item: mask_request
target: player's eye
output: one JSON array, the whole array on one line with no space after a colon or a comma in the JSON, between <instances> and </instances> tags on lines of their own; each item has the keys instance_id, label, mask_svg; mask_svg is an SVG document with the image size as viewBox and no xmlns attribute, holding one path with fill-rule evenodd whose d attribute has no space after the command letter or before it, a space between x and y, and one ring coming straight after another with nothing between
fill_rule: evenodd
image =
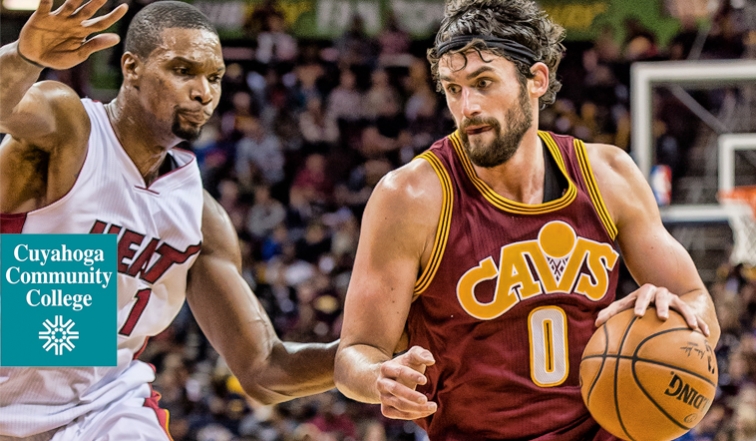
<instances>
[{"instance_id":1,"label":"player's eye","mask_svg":"<svg viewBox=\"0 0 756 441\"><path fill-rule=\"evenodd\" d=\"M476 85L478 89L484 89L490 86L492 82L491 80L487 79L479 79Z\"/></svg>"},{"instance_id":2,"label":"player's eye","mask_svg":"<svg viewBox=\"0 0 756 441\"><path fill-rule=\"evenodd\" d=\"M188 75L191 73L187 67L177 67L173 70L179 75L183 75L181 76Z\"/></svg>"},{"instance_id":3,"label":"player's eye","mask_svg":"<svg viewBox=\"0 0 756 441\"><path fill-rule=\"evenodd\" d=\"M460 87L456 85L448 85L446 88L447 93L454 95L460 92Z\"/></svg>"}]
</instances>

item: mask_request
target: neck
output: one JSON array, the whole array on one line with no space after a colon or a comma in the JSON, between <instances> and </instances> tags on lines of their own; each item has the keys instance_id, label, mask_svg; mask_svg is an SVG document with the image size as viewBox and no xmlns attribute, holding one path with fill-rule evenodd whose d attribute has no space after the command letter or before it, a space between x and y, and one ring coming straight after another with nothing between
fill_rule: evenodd
<instances>
[{"instance_id":1,"label":"neck","mask_svg":"<svg viewBox=\"0 0 756 441\"><path fill-rule=\"evenodd\" d=\"M164 163L168 151L181 141L169 131L158 134L154 128L154 121L146 121L144 117L144 110L133 108L129 105L129 100L124 98L119 92L118 97L105 106L110 121L117 137L125 151L137 168L148 186L158 178L160 166Z\"/></svg>"},{"instance_id":2,"label":"neck","mask_svg":"<svg viewBox=\"0 0 756 441\"><path fill-rule=\"evenodd\" d=\"M473 165L478 177L491 187L497 194L514 201L529 204L541 204L543 200L544 159L542 145L535 125L524 135L517 152L506 162L490 169Z\"/></svg>"}]
</instances>

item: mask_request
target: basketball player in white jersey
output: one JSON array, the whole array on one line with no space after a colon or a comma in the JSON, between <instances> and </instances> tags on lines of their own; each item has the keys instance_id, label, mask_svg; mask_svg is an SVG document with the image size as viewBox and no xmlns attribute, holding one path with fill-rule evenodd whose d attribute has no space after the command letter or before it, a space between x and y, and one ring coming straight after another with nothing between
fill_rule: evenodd
<instances>
[{"instance_id":1,"label":"basketball player in white jersey","mask_svg":"<svg viewBox=\"0 0 756 441\"><path fill-rule=\"evenodd\" d=\"M108 28L126 13L124 4L102 17L91 18L107 0L68 0L57 10L51 11L53 0L43 0L21 31L18 41L0 48L0 132L8 134L0 147L0 209L3 232L118 234L118 366L113 368L0 368L0 440L168 440L166 412L159 408L149 383L154 380L153 368L135 359L150 337L168 327L186 298L205 335L224 358L249 395L268 404L324 391L333 387L332 373L336 344L297 344L280 341L260 304L240 274L240 252L235 231L224 210L203 191L196 160L190 152L172 148L182 141L195 139L219 102L224 64L218 35L205 16L185 3L168 1L152 3L137 14L129 27L121 64L124 80L116 99L107 104L79 98L68 86L52 81L36 82L43 68L66 69L77 65L94 52L115 45L119 38L113 34L90 35Z\"/></svg>"}]
</instances>

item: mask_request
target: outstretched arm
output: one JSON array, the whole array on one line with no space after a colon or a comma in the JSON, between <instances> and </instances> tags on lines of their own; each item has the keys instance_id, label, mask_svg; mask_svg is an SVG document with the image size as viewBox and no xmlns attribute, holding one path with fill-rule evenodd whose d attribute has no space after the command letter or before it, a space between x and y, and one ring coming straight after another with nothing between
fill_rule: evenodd
<instances>
[{"instance_id":1,"label":"outstretched arm","mask_svg":"<svg viewBox=\"0 0 756 441\"><path fill-rule=\"evenodd\" d=\"M414 390L415 386L426 383L425 368L434 363L433 355L425 348L413 347L406 353L394 358L394 351L402 335L412 300L414 286L421 263L432 247L442 200L441 182L425 160L417 160L383 178L372 194L365 211L355 263L346 299L340 346L336 359L335 377L337 386L346 396L362 402L381 403L383 415L391 418L414 419L429 415L436 410L436 404L428 402L426 396Z\"/></svg>"},{"instance_id":2,"label":"outstretched arm","mask_svg":"<svg viewBox=\"0 0 756 441\"><path fill-rule=\"evenodd\" d=\"M261 402L270 404L325 391L334 387L333 378L333 365L337 342L326 344L306 344L283 342L278 338L265 311L241 275L241 255L236 233L225 210L205 191L202 228L203 240L201 253L190 270L187 292L187 300L201 328L214 347L224 358L232 371L238 378L246 393Z\"/></svg>"},{"instance_id":3,"label":"outstretched arm","mask_svg":"<svg viewBox=\"0 0 756 441\"><path fill-rule=\"evenodd\" d=\"M650 304L654 305L660 319L666 319L670 308L682 314L692 329L700 329L707 336L712 347L716 346L720 333L713 302L689 254L670 234L662 223L659 211L649 185L629 156L616 147L603 145L587 145L596 178L608 209L618 229L617 239L624 259L630 272L641 288L622 299L615 302L600 313L597 321L599 325L615 314L625 309L634 308L636 315L643 315Z\"/></svg>"},{"instance_id":4,"label":"outstretched arm","mask_svg":"<svg viewBox=\"0 0 756 441\"><path fill-rule=\"evenodd\" d=\"M43 66L55 69L67 69L81 62L93 52L116 44L119 38L113 34L104 34L85 40L91 34L109 27L125 13L126 7L122 5L107 15L93 19L89 19L106 1L94 0L80 7L81 0L68 0L57 10L51 13L52 0L41 0L38 8L22 29L19 40L0 48L0 132L8 134L0 147L0 212L9 213L30 211L50 204L65 195L73 185L85 159L90 123L80 99L73 90L61 83L50 81L36 83Z\"/></svg>"},{"instance_id":5,"label":"outstretched arm","mask_svg":"<svg viewBox=\"0 0 756 441\"><path fill-rule=\"evenodd\" d=\"M18 139L35 141L42 147L52 144L49 134L56 132L58 124L65 116L65 98L78 99L67 87L48 85L37 91L31 90L44 66L54 69L68 69L87 59L92 53L115 45L120 40L116 34L102 34L86 39L92 34L106 29L123 16L127 9L126 5L121 5L103 17L91 18L107 0L92 0L82 6L80 0L67 0L57 11L51 11L53 0L41 0L37 9L21 30L18 41L0 48L0 103L0 132L9 134Z\"/></svg>"}]
</instances>

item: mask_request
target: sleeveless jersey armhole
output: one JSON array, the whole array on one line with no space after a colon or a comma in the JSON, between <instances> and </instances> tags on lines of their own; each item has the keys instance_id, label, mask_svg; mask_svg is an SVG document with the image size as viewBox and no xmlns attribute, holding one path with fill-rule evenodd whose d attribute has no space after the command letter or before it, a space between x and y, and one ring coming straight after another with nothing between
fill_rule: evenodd
<instances>
[{"instance_id":1,"label":"sleeveless jersey armhole","mask_svg":"<svg viewBox=\"0 0 756 441\"><path fill-rule=\"evenodd\" d=\"M437 229L431 254L428 263L419 276L415 284L414 291L415 296L422 294L432 281L438 269L445 251L450 229L453 203L453 195L451 179L447 171L437 156L429 150L415 157L428 161L431 166L439 178L442 188L443 200Z\"/></svg>"},{"instance_id":2,"label":"sleeveless jersey armhole","mask_svg":"<svg viewBox=\"0 0 756 441\"><path fill-rule=\"evenodd\" d=\"M575 139L573 142L576 154L582 175L591 200L596 211L607 233L613 242L616 238L618 232L617 228L604 202L591 167L585 144L580 139Z\"/></svg>"}]
</instances>

